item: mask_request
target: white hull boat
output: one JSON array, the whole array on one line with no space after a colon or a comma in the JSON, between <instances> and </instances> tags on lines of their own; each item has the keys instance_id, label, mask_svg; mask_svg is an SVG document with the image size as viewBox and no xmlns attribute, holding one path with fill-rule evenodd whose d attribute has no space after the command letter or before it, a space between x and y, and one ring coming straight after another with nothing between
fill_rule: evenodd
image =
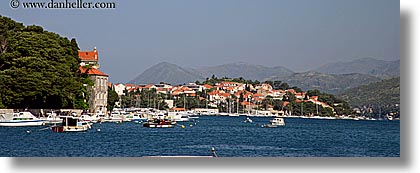
<instances>
[{"instance_id":1,"label":"white hull boat","mask_svg":"<svg viewBox=\"0 0 420 173\"><path fill-rule=\"evenodd\" d=\"M33 121L27 120L21 120L23 121L17 120L10 120L8 121L4 121L0 122L0 126L10 127L14 127L31 126L40 126L45 125L45 122L41 120L31 120Z\"/></svg>"},{"instance_id":2,"label":"white hull boat","mask_svg":"<svg viewBox=\"0 0 420 173\"><path fill-rule=\"evenodd\" d=\"M4 120L4 119L0 121L0 126L13 127L32 126L40 126L45 125L45 121L42 120L37 118L29 112L21 112L17 114L14 114L11 120Z\"/></svg>"}]
</instances>

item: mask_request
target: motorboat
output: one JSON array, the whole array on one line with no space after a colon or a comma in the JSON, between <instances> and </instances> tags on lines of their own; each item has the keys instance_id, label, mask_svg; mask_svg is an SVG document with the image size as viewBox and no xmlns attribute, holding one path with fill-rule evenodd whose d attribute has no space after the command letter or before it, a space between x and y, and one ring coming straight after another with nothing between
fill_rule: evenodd
<instances>
[{"instance_id":1,"label":"motorboat","mask_svg":"<svg viewBox=\"0 0 420 173\"><path fill-rule=\"evenodd\" d=\"M170 112L168 113L168 117L169 117L173 120L179 122L186 122L190 121L190 119L188 113L183 111L179 111L181 112Z\"/></svg>"},{"instance_id":2,"label":"motorboat","mask_svg":"<svg viewBox=\"0 0 420 173\"><path fill-rule=\"evenodd\" d=\"M141 116L143 115L138 114L134 114L133 116L133 120L131 121L134 121L136 123L148 121L146 120L149 118L145 117Z\"/></svg>"},{"instance_id":3,"label":"motorboat","mask_svg":"<svg viewBox=\"0 0 420 173\"><path fill-rule=\"evenodd\" d=\"M106 122L123 122L123 116L126 116L124 115L123 115L119 112L112 112L110 116L108 116L110 117L103 120Z\"/></svg>"},{"instance_id":4,"label":"motorboat","mask_svg":"<svg viewBox=\"0 0 420 173\"><path fill-rule=\"evenodd\" d=\"M248 117L247 116L246 120L243 121L247 123L252 123L254 121Z\"/></svg>"},{"instance_id":5,"label":"motorboat","mask_svg":"<svg viewBox=\"0 0 420 173\"><path fill-rule=\"evenodd\" d=\"M239 114L237 113L229 113L228 116L233 117L239 117Z\"/></svg>"},{"instance_id":6,"label":"motorboat","mask_svg":"<svg viewBox=\"0 0 420 173\"><path fill-rule=\"evenodd\" d=\"M1 121L0 119L0 126L16 127L23 126L40 126L45 125L45 121L37 118L32 113L28 112L21 112L13 114L13 116L11 120L7 120L3 117Z\"/></svg>"},{"instance_id":7,"label":"motorboat","mask_svg":"<svg viewBox=\"0 0 420 173\"><path fill-rule=\"evenodd\" d=\"M277 117L275 118L271 120L270 119L270 124L266 124L262 127L274 127L285 126L285 123L283 118Z\"/></svg>"},{"instance_id":8,"label":"motorboat","mask_svg":"<svg viewBox=\"0 0 420 173\"><path fill-rule=\"evenodd\" d=\"M45 118L42 118L42 120L44 120L46 124L54 124L61 123L62 119L57 114L53 112L49 113L46 114L49 115Z\"/></svg>"},{"instance_id":9,"label":"motorboat","mask_svg":"<svg viewBox=\"0 0 420 173\"><path fill-rule=\"evenodd\" d=\"M152 120L147 122L143 124L143 127L156 128L170 128L175 127L173 126L177 123L176 122L166 119L154 119Z\"/></svg>"},{"instance_id":10,"label":"motorboat","mask_svg":"<svg viewBox=\"0 0 420 173\"><path fill-rule=\"evenodd\" d=\"M181 122L186 122L190 121L190 119L188 115L183 115L181 116L177 119L174 121Z\"/></svg>"},{"instance_id":11,"label":"motorboat","mask_svg":"<svg viewBox=\"0 0 420 173\"><path fill-rule=\"evenodd\" d=\"M80 116L80 119L86 122L91 123L89 122L93 123L96 123L99 119L99 118L85 114L84 114Z\"/></svg>"},{"instance_id":12,"label":"motorboat","mask_svg":"<svg viewBox=\"0 0 420 173\"><path fill-rule=\"evenodd\" d=\"M53 126L51 127L53 132L81 132L86 131L91 128L91 126L88 122L84 121L78 117L68 116L63 116L62 119L62 124L60 125Z\"/></svg>"}]
</instances>

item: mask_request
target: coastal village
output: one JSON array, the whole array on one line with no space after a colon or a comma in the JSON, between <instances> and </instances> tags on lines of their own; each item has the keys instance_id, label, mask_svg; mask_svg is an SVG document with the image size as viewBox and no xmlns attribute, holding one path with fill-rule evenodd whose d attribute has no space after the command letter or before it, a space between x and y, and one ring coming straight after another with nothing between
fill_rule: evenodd
<instances>
[{"instance_id":1,"label":"coastal village","mask_svg":"<svg viewBox=\"0 0 420 173\"><path fill-rule=\"evenodd\" d=\"M201 83L199 82L180 85L172 85L162 82L158 84L128 84L118 83L114 84L108 81L109 75L100 70L99 57L99 53L95 46L92 51L78 51L78 56L80 60L79 69L81 74L88 75L93 84L91 85L84 84L89 94L84 101L90 106L86 110L74 109L61 109L57 112L66 112L74 117L80 117L84 121L91 122L105 121L117 122L138 120L145 121L161 116L168 117L177 121L184 120L189 121L192 117L201 115L226 116L267 117L291 117L325 119L350 119L357 120L361 119L372 120L376 120L372 117L362 117L344 113L343 111L340 112L334 108L343 108L342 103L337 103L329 104L319 99L319 96L314 93L310 94L296 87L289 87L282 89L274 89L273 84L265 83L248 83L225 79L223 80L215 80L212 85L205 82ZM39 117L53 117L57 115L51 109L49 114L48 110L40 109L32 109L27 110ZM117 99L113 102L109 100L109 92L113 92L117 95ZM5 114L14 112L14 110L6 110L2 109L0 113ZM126 104L127 98L131 98L131 104ZM393 116L387 116L388 119L392 120ZM192 99L196 104L190 105ZM308 106L312 108L308 112ZM55 119L50 122L58 122ZM187 119L182 120L182 116ZM354 113L358 110L352 110ZM212 79L216 79L213 75Z\"/></svg>"},{"instance_id":2,"label":"coastal village","mask_svg":"<svg viewBox=\"0 0 420 173\"><path fill-rule=\"evenodd\" d=\"M144 90L152 90L159 94L167 95L172 98L191 97L198 97L199 100L204 100L208 101L204 108L197 108L191 111L196 111L209 114L219 113L218 105L223 104L228 104L228 102L242 102L236 104L237 110L241 106L243 110L248 111L241 114L246 114L246 113L263 116L291 116L294 114L287 110L274 110L274 105L267 105L265 109L261 109L263 100L268 97L274 100L281 100L288 94L293 94L296 98L295 102L311 102L319 107L331 109L334 113L334 108L326 103L318 100L318 96L312 96L305 99L307 92L297 92L293 89L280 90L275 90L270 84L264 83L256 85L233 82L223 81L214 85L205 84L201 85L194 83L183 85L172 86L172 85L163 83L159 84L124 84L120 83L114 84L108 81L108 75L100 71L98 52L96 48L92 51L79 51L79 57L81 60L80 69L82 73L86 73L90 75L95 84L90 89L91 96L89 100L90 109L89 110L90 113L100 113L108 114L111 110L107 110L107 87L109 87L117 93L120 98L130 92L140 92ZM164 100L170 110L187 111L185 107L176 107L173 100ZM115 103L115 108L122 108L121 99ZM281 107L287 107L290 101L284 101ZM226 113L232 113L236 110L229 109ZM199 93L205 93L203 98ZM239 110L235 112L239 115Z\"/></svg>"}]
</instances>

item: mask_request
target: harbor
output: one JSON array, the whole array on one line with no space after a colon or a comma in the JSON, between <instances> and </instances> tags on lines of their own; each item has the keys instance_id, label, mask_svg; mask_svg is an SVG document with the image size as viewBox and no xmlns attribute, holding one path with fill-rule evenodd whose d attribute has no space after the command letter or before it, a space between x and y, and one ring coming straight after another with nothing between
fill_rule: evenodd
<instances>
[{"instance_id":1,"label":"harbor","mask_svg":"<svg viewBox=\"0 0 420 173\"><path fill-rule=\"evenodd\" d=\"M139 157L188 156L213 156L211 149L214 147L219 157L356 157L400 157L400 121L367 121L308 119L296 118L284 118L285 126L274 128L262 128L261 125L268 124L272 117L252 117L253 122L243 122L247 117L211 116L200 116L197 120L189 122L179 122L172 128L148 128L139 123L130 122L116 123L94 123L92 129L82 132L55 133L43 126L31 127L0 127L0 134L9 137L0 139L0 155L5 157Z\"/></svg>"}]
</instances>

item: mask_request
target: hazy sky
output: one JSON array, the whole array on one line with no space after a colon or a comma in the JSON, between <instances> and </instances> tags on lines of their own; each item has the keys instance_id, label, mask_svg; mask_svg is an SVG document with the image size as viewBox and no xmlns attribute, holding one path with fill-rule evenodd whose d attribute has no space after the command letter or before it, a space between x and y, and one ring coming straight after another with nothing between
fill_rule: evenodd
<instances>
[{"instance_id":1,"label":"hazy sky","mask_svg":"<svg viewBox=\"0 0 420 173\"><path fill-rule=\"evenodd\" d=\"M116 2L116 9L77 10L73 9L44 9L32 10L20 8L14 10L10 6L10 0L1 0L0 5L0 14L11 18L26 25L39 25L48 30L70 38L76 38L81 50L91 50L96 46L99 52L101 70L110 75L110 82L126 82L134 78L147 68L162 61L173 63L185 67L193 67L217 65L234 62L243 62L268 66L283 66L298 72L313 69L329 62L346 61L366 57L387 60L399 60L400 50L400 6L398 0L140 0L136 1L100 0L92 0L92 2ZM23 2L48 2L51 0L19 0Z\"/></svg>"}]
</instances>

